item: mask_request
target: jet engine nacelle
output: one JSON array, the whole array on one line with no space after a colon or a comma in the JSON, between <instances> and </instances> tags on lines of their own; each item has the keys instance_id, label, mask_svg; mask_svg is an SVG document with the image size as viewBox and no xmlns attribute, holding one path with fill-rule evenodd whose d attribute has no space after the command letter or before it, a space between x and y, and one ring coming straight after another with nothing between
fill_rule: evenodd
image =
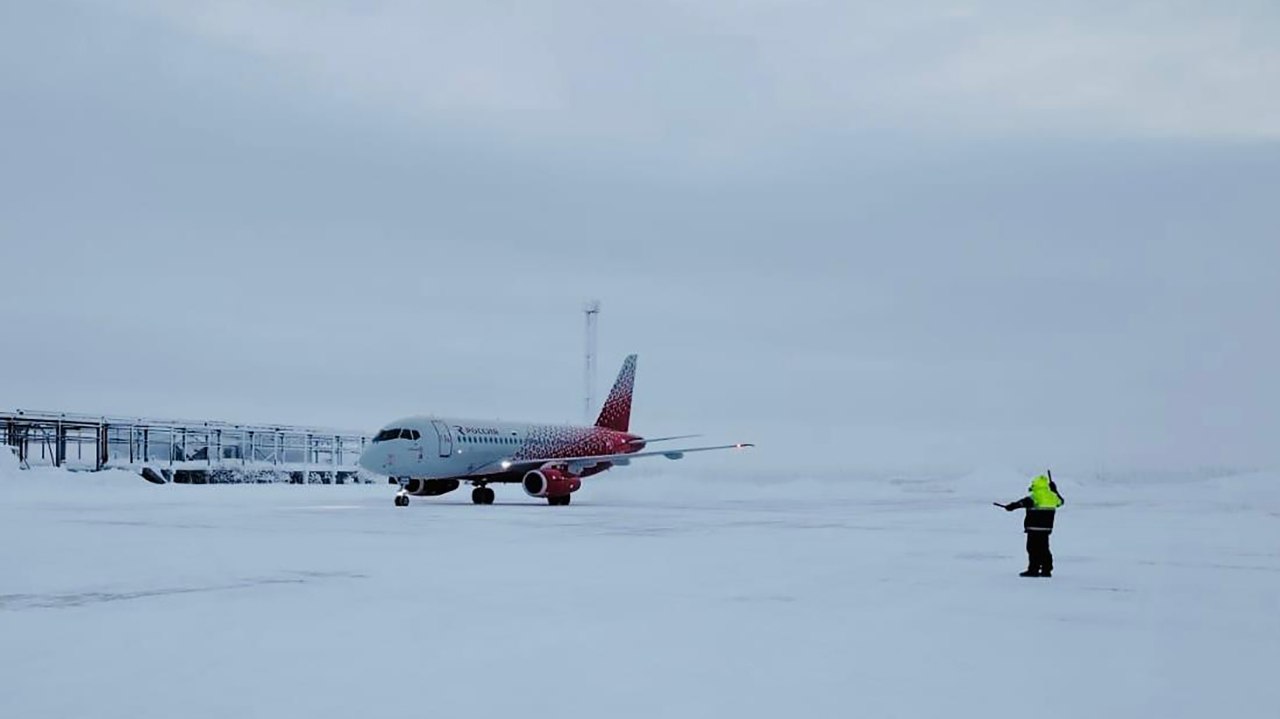
<instances>
[{"instance_id":1,"label":"jet engine nacelle","mask_svg":"<svg viewBox=\"0 0 1280 719\"><path fill-rule=\"evenodd\" d=\"M419 496L438 496L456 490L459 486L459 480L447 479L410 479L404 485L405 491L412 495Z\"/></svg>"},{"instance_id":2,"label":"jet engine nacelle","mask_svg":"<svg viewBox=\"0 0 1280 719\"><path fill-rule=\"evenodd\" d=\"M546 469L534 470L525 474L522 483L524 490L529 496L542 498L566 496L578 490L581 486L581 479L554 468Z\"/></svg>"}]
</instances>

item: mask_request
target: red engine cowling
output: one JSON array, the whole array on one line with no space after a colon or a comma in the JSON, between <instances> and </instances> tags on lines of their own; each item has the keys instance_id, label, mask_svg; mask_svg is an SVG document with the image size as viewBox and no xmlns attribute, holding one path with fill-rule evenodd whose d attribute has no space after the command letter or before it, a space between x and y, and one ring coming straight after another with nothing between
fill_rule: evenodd
<instances>
[{"instance_id":1,"label":"red engine cowling","mask_svg":"<svg viewBox=\"0 0 1280 719\"><path fill-rule=\"evenodd\" d=\"M522 483L524 490L529 496L542 498L566 496L578 490L581 486L580 478L567 474L561 470L549 468L548 469L534 470L525 474Z\"/></svg>"}]
</instances>

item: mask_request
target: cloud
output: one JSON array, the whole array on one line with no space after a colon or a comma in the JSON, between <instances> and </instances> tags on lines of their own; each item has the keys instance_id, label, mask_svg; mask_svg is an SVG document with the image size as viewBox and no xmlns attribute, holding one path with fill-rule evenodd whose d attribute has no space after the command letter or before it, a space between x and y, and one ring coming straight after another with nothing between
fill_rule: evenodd
<instances>
[{"instance_id":1,"label":"cloud","mask_svg":"<svg viewBox=\"0 0 1280 719\"><path fill-rule=\"evenodd\" d=\"M514 139L555 137L667 147L683 152L730 154L788 144L809 133L843 133L890 128L949 133L1280 139L1280 95L1271 91L1280 75L1280 11L1267 3L1078 3L1050 5L1007 2L896 4L768 1L626 3L562 2L287 2L134 0L123 7L165 19L187 34L232 48L304 83L310 91L370 113L409 118L428 126L492 130Z\"/></svg>"},{"instance_id":2,"label":"cloud","mask_svg":"<svg viewBox=\"0 0 1280 719\"><path fill-rule=\"evenodd\" d=\"M895 6L790 2L545 3L201 2L55 0L0 6L0 93L10 130L0 137L0 236L6 241L0 301L19 310L4 328L18 345L0 385L9 405L370 427L409 411L554 420L578 416L580 301L602 298L601 367L634 350L644 355L637 423L657 432L702 431L763 441L757 460L794 469L796 445L814 462L980 461L1275 464L1280 352L1274 322L1279 143L1225 141L1274 137L1274 15L1263 6L959 4Z\"/></svg>"}]
</instances>

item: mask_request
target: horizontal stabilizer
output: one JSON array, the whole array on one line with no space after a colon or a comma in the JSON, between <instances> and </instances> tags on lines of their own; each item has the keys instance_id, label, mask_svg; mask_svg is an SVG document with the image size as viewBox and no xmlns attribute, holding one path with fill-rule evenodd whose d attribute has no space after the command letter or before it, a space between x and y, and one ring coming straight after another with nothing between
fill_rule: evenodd
<instances>
[{"instance_id":1,"label":"horizontal stabilizer","mask_svg":"<svg viewBox=\"0 0 1280 719\"><path fill-rule=\"evenodd\" d=\"M700 437L702 435L694 434L684 435L652 438L641 437L629 440L627 444L648 444L652 443Z\"/></svg>"}]
</instances>

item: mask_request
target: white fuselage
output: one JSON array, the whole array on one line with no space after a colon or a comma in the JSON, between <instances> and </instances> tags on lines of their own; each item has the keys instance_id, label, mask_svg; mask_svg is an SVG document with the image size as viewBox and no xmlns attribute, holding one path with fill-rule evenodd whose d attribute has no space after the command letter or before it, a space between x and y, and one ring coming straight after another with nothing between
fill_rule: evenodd
<instances>
[{"instance_id":1,"label":"white fuselage","mask_svg":"<svg viewBox=\"0 0 1280 719\"><path fill-rule=\"evenodd\" d=\"M644 445L631 442L635 435L597 427L551 425L419 416L402 419L389 424L379 432L360 458L361 467L372 472L398 478L432 479L489 476L495 481L519 481L518 477L498 477L509 469L503 464L517 460L636 451Z\"/></svg>"}]
</instances>

